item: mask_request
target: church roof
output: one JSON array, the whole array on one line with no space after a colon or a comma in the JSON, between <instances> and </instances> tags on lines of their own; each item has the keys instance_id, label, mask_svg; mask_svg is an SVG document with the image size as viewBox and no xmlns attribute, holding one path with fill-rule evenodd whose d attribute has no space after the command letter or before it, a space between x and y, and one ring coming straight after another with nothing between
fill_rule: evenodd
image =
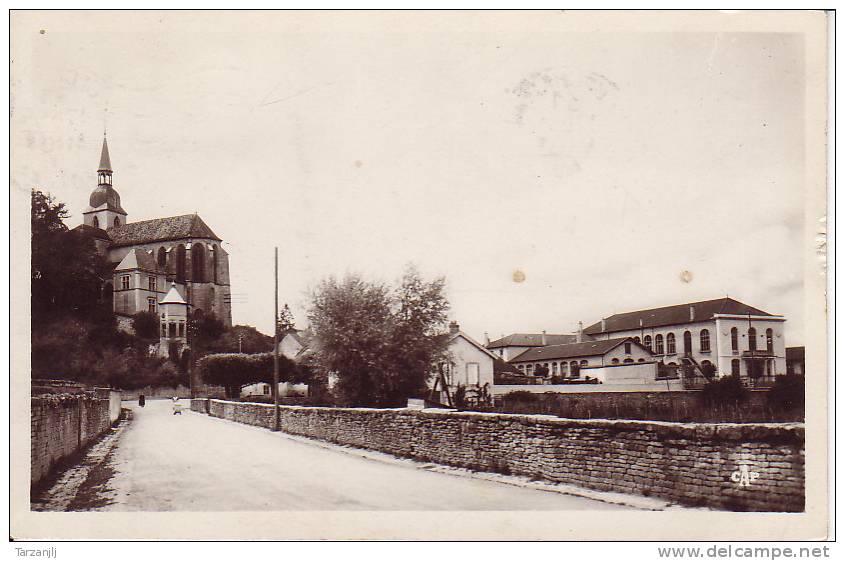
<instances>
[{"instance_id":1,"label":"church roof","mask_svg":"<svg viewBox=\"0 0 845 561\"><path fill-rule=\"evenodd\" d=\"M186 302L177 289L175 283L171 283L171 287L163 299L158 304L187 304Z\"/></svg>"},{"instance_id":2,"label":"church roof","mask_svg":"<svg viewBox=\"0 0 845 561\"><path fill-rule=\"evenodd\" d=\"M112 247L117 247L170 240L191 239L208 239L220 241L220 239L197 214L184 215L129 223L116 227L109 228L107 232L113 241Z\"/></svg>"},{"instance_id":3,"label":"church roof","mask_svg":"<svg viewBox=\"0 0 845 561\"><path fill-rule=\"evenodd\" d=\"M135 269L140 269L153 272L160 272L161 270L153 256L145 250L134 248L125 256L115 269L117 271Z\"/></svg>"},{"instance_id":4,"label":"church roof","mask_svg":"<svg viewBox=\"0 0 845 561\"><path fill-rule=\"evenodd\" d=\"M106 138L104 137L99 167L97 171L112 171L108 147Z\"/></svg>"}]
</instances>

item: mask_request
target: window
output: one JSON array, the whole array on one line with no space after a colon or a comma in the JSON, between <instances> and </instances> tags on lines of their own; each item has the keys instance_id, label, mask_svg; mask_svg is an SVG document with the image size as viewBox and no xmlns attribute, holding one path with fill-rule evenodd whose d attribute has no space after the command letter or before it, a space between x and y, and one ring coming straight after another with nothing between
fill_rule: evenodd
<instances>
[{"instance_id":1,"label":"window","mask_svg":"<svg viewBox=\"0 0 845 561\"><path fill-rule=\"evenodd\" d=\"M669 333L666 338L667 354L676 354L676 344L675 337L674 333Z\"/></svg>"},{"instance_id":2,"label":"window","mask_svg":"<svg viewBox=\"0 0 845 561\"><path fill-rule=\"evenodd\" d=\"M526 367L526 373L530 375L531 374L533 373L533 365L531 364L527 364Z\"/></svg>"},{"instance_id":3,"label":"window","mask_svg":"<svg viewBox=\"0 0 845 561\"><path fill-rule=\"evenodd\" d=\"M120 226L120 222L119 217L115 217L114 220L114 227L118 227Z\"/></svg>"},{"instance_id":4,"label":"window","mask_svg":"<svg viewBox=\"0 0 845 561\"><path fill-rule=\"evenodd\" d=\"M685 354L690 354L692 351L692 336L690 331L685 331L683 335L683 342L684 348L683 350Z\"/></svg>"},{"instance_id":5,"label":"window","mask_svg":"<svg viewBox=\"0 0 845 561\"><path fill-rule=\"evenodd\" d=\"M560 373L561 375L565 375L566 374L568 369L567 367L568 365L566 361L560 363Z\"/></svg>"},{"instance_id":6,"label":"window","mask_svg":"<svg viewBox=\"0 0 845 561\"><path fill-rule=\"evenodd\" d=\"M166 325L165 323L161 323L160 326L160 336L163 337L167 337L167 330Z\"/></svg>"},{"instance_id":7,"label":"window","mask_svg":"<svg viewBox=\"0 0 845 561\"><path fill-rule=\"evenodd\" d=\"M624 343L624 350L625 354L631 354L631 345L633 345L629 342L625 342L627 343Z\"/></svg>"},{"instance_id":8,"label":"window","mask_svg":"<svg viewBox=\"0 0 845 561\"><path fill-rule=\"evenodd\" d=\"M642 363L645 362L645 359L641 358L636 362Z\"/></svg>"},{"instance_id":9,"label":"window","mask_svg":"<svg viewBox=\"0 0 845 561\"><path fill-rule=\"evenodd\" d=\"M740 374L740 361L737 359L733 359L731 362L731 374L734 375L739 376Z\"/></svg>"},{"instance_id":10,"label":"window","mask_svg":"<svg viewBox=\"0 0 845 561\"><path fill-rule=\"evenodd\" d=\"M524 365L520 364L518 366L517 364L517 368L521 371L524 371Z\"/></svg>"},{"instance_id":11,"label":"window","mask_svg":"<svg viewBox=\"0 0 845 561\"><path fill-rule=\"evenodd\" d=\"M767 350L769 353L773 353L773 330L769 328L769 329L766 330L766 344Z\"/></svg>"},{"instance_id":12,"label":"window","mask_svg":"<svg viewBox=\"0 0 845 561\"><path fill-rule=\"evenodd\" d=\"M663 354L664 352L663 336L664 335L660 334L655 337L655 353L658 354Z\"/></svg>"},{"instance_id":13,"label":"window","mask_svg":"<svg viewBox=\"0 0 845 561\"><path fill-rule=\"evenodd\" d=\"M263 393L266 395L269 395L270 393L270 389L271 389L270 385L264 385L263 389Z\"/></svg>"},{"instance_id":14,"label":"window","mask_svg":"<svg viewBox=\"0 0 845 561\"><path fill-rule=\"evenodd\" d=\"M638 344L642 343L641 342L641 341L640 337L636 336L638 337L634 337L634 341Z\"/></svg>"},{"instance_id":15,"label":"window","mask_svg":"<svg viewBox=\"0 0 845 561\"><path fill-rule=\"evenodd\" d=\"M551 372L553 376L557 376L558 374L558 365L557 361L552 363Z\"/></svg>"},{"instance_id":16,"label":"window","mask_svg":"<svg viewBox=\"0 0 845 561\"><path fill-rule=\"evenodd\" d=\"M171 321L168 325L168 338L171 338L176 337L176 323Z\"/></svg>"},{"instance_id":17,"label":"window","mask_svg":"<svg viewBox=\"0 0 845 561\"><path fill-rule=\"evenodd\" d=\"M94 216L93 219L93 225L95 228L99 228L99 220L97 216Z\"/></svg>"},{"instance_id":18,"label":"window","mask_svg":"<svg viewBox=\"0 0 845 561\"><path fill-rule=\"evenodd\" d=\"M767 360L766 363L766 373L767 377L771 377L772 375L772 365L773 361L771 360Z\"/></svg>"},{"instance_id":19,"label":"window","mask_svg":"<svg viewBox=\"0 0 845 561\"><path fill-rule=\"evenodd\" d=\"M580 367L583 367L588 366L588 361L586 360L581 360L579 364Z\"/></svg>"},{"instance_id":20,"label":"window","mask_svg":"<svg viewBox=\"0 0 845 561\"><path fill-rule=\"evenodd\" d=\"M612 365L618 365L620 362L618 358L613 358L611 362Z\"/></svg>"},{"instance_id":21,"label":"window","mask_svg":"<svg viewBox=\"0 0 845 561\"><path fill-rule=\"evenodd\" d=\"M738 353L738 331L736 327L732 327L730 332L731 340L731 348L733 353Z\"/></svg>"},{"instance_id":22,"label":"window","mask_svg":"<svg viewBox=\"0 0 845 561\"><path fill-rule=\"evenodd\" d=\"M748 329L748 347L750 351L757 351L757 343L756 339L757 335L756 330L753 326Z\"/></svg>"},{"instance_id":23,"label":"window","mask_svg":"<svg viewBox=\"0 0 845 561\"><path fill-rule=\"evenodd\" d=\"M166 266L167 260L167 251L165 247L160 247L157 253L157 263L163 270Z\"/></svg>"},{"instance_id":24,"label":"window","mask_svg":"<svg viewBox=\"0 0 845 561\"><path fill-rule=\"evenodd\" d=\"M128 275L122 275L121 278L121 289L124 290L128 290L130 287L130 276Z\"/></svg>"},{"instance_id":25,"label":"window","mask_svg":"<svg viewBox=\"0 0 845 561\"><path fill-rule=\"evenodd\" d=\"M156 299L152 297L151 297L147 299L148 301L148 311L152 313L156 313Z\"/></svg>"},{"instance_id":26,"label":"window","mask_svg":"<svg viewBox=\"0 0 845 561\"><path fill-rule=\"evenodd\" d=\"M634 363L634 360L631 358L627 358L622 362L625 364L629 364Z\"/></svg>"},{"instance_id":27,"label":"window","mask_svg":"<svg viewBox=\"0 0 845 561\"><path fill-rule=\"evenodd\" d=\"M479 363L467 363L466 367L467 385L474 386L479 385Z\"/></svg>"},{"instance_id":28,"label":"window","mask_svg":"<svg viewBox=\"0 0 845 561\"><path fill-rule=\"evenodd\" d=\"M652 351L652 338L650 335L646 335L643 340L644 342L644 346L650 351Z\"/></svg>"},{"instance_id":29,"label":"window","mask_svg":"<svg viewBox=\"0 0 845 561\"><path fill-rule=\"evenodd\" d=\"M708 329L703 329L700 333L700 352L710 352L710 335Z\"/></svg>"},{"instance_id":30,"label":"window","mask_svg":"<svg viewBox=\"0 0 845 561\"><path fill-rule=\"evenodd\" d=\"M153 276L149 276L148 279L149 286L149 290L155 292L157 289L157 277Z\"/></svg>"},{"instance_id":31,"label":"window","mask_svg":"<svg viewBox=\"0 0 845 561\"><path fill-rule=\"evenodd\" d=\"M571 377L575 378L579 377L580 373L580 368L578 362L574 361L571 361L570 363Z\"/></svg>"}]
</instances>

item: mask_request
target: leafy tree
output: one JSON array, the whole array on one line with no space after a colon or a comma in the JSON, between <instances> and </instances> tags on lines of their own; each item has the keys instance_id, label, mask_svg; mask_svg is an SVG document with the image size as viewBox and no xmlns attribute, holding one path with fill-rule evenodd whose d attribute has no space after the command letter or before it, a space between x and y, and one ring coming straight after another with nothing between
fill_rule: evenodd
<instances>
[{"instance_id":1,"label":"leafy tree","mask_svg":"<svg viewBox=\"0 0 845 561\"><path fill-rule=\"evenodd\" d=\"M703 375L708 381L713 379L716 373L716 367L711 363L706 363L701 366L701 370Z\"/></svg>"},{"instance_id":2,"label":"leafy tree","mask_svg":"<svg viewBox=\"0 0 845 561\"><path fill-rule=\"evenodd\" d=\"M546 366L542 365L538 365L534 370L534 375L544 377L548 376L549 372L549 368Z\"/></svg>"},{"instance_id":3,"label":"leafy tree","mask_svg":"<svg viewBox=\"0 0 845 561\"><path fill-rule=\"evenodd\" d=\"M135 314L132 319L132 326L136 336L144 341L150 342L159 340L159 320L156 313L147 311L143 311Z\"/></svg>"},{"instance_id":4,"label":"leafy tree","mask_svg":"<svg viewBox=\"0 0 845 561\"><path fill-rule=\"evenodd\" d=\"M32 317L34 327L64 313L88 313L105 305L110 311L111 301L104 302L102 287L104 279L110 277L105 259L99 255L92 239L80 233L68 230L63 220L69 217L64 204L55 201L53 197L38 190L31 190L31 233L32 237L31 276Z\"/></svg>"},{"instance_id":5,"label":"leafy tree","mask_svg":"<svg viewBox=\"0 0 845 561\"><path fill-rule=\"evenodd\" d=\"M448 334L444 330L448 305L443 293L445 279L424 282L413 267L409 265L398 287L392 289L383 283L366 281L356 275L349 275L340 281L332 277L323 281L314 292L308 315L313 333L314 359L318 370L335 373L337 381L334 390L339 404L362 406L395 406L403 404L408 397L423 392L433 364L445 355Z\"/></svg>"},{"instance_id":6,"label":"leafy tree","mask_svg":"<svg viewBox=\"0 0 845 561\"><path fill-rule=\"evenodd\" d=\"M252 353L271 352L273 348L273 338L262 333L252 326L244 325L236 325L225 331L215 340L208 345L210 351L217 353L232 353L241 352L250 354Z\"/></svg>"},{"instance_id":7,"label":"leafy tree","mask_svg":"<svg viewBox=\"0 0 845 561\"><path fill-rule=\"evenodd\" d=\"M238 397L241 386L261 382L272 384L274 375L274 358L272 353L245 354L233 353L220 353L206 355L197 362L197 367L204 383L225 386L228 397ZM300 382L300 370L296 364L286 357L279 355L279 382Z\"/></svg>"}]
</instances>

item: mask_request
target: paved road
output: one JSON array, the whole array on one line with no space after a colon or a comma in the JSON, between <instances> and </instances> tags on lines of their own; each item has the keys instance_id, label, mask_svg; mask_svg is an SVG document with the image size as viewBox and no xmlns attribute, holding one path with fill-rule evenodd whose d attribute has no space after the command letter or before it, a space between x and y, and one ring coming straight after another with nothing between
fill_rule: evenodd
<instances>
[{"instance_id":1,"label":"paved road","mask_svg":"<svg viewBox=\"0 0 845 561\"><path fill-rule=\"evenodd\" d=\"M624 507L580 497L429 471L416 466L379 461L290 439L280 434L187 411L181 415L173 415L170 402L149 400L144 409L132 404L134 417L120 437L110 456L108 469L99 470L103 482L101 497L91 505L97 510L164 511L352 510L581 510L620 509Z\"/></svg>"}]
</instances>

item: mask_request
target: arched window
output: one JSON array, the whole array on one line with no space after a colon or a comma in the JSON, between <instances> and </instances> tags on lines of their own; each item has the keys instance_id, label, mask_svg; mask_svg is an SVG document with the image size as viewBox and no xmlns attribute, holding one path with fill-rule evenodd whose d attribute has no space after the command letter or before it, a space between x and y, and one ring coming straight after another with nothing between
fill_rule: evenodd
<instances>
[{"instance_id":1,"label":"arched window","mask_svg":"<svg viewBox=\"0 0 845 561\"><path fill-rule=\"evenodd\" d=\"M218 256L219 250L218 246L214 245L211 248L212 262L212 266L213 282L218 284Z\"/></svg>"},{"instance_id":2,"label":"arched window","mask_svg":"<svg viewBox=\"0 0 845 561\"><path fill-rule=\"evenodd\" d=\"M185 283L186 267L186 249L184 244L179 244L176 248L176 265L175 269L176 281L181 283Z\"/></svg>"},{"instance_id":3,"label":"arched window","mask_svg":"<svg viewBox=\"0 0 845 561\"><path fill-rule=\"evenodd\" d=\"M756 339L757 335L756 330L753 326L748 329L748 347L751 352L757 350L757 343Z\"/></svg>"},{"instance_id":4,"label":"arched window","mask_svg":"<svg viewBox=\"0 0 845 561\"><path fill-rule=\"evenodd\" d=\"M580 373L580 369L577 361L571 361L570 364L571 377L575 378L579 377Z\"/></svg>"},{"instance_id":5,"label":"arched window","mask_svg":"<svg viewBox=\"0 0 845 561\"><path fill-rule=\"evenodd\" d=\"M736 327L732 327L730 332L731 340L731 348L734 353L738 352L738 331Z\"/></svg>"},{"instance_id":6,"label":"arched window","mask_svg":"<svg viewBox=\"0 0 845 561\"><path fill-rule=\"evenodd\" d=\"M703 329L700 333L700 352L710 352L710 335L708 329Z\"/></svg>"},{"instance_id":7,"label":"arched window","mask_svg":"<svg viewBox=\"0 0 845 561\"><path fill-rule=\"evenodd\" d=\"M114 220L114 227L119 227L120 225L120 221L119 217L115 217Z\"/></svg>"},{"instance_id":8,"label":"arched window","mask_svg":"<svg viewBox=\"0 0 845 561\"><path fill-rule=\"evenodd\" d=\"M636 336L635 338L634 336L634 341L638 344L642 343L640 337Z\"/></svg>"},{"instance_id":9,"label":"arched window","mask_svg":"<svg viewBox=\"0 0 845 561\"><path fill-rule=\"evenodd\" d=\"M662 334L658 334L655 338L655 353L658 354L663 354L664 352L664 343L663 336Z\"/></svg>"},{"instance_id":10,"label":"arched window","mask_svg":"<svg viewBox=\"0 0 845 561\"><path fill-rule=\"evenodd\" d=\"M560 363L560 373L561 375L565 375L567 373L567 369L568 363L564 361Z\"/></svg>"},{"instance_id":11,"label":"arched window","mask_svg":"<svg viewBox=\"0 0 845 561\"><path fill-rule=\"evenodd\" d=\"M650 351L652 351L652 338L650 335L646 335L643 340L644 344L645 347Z\"/></svg>"},{"instance_id":12,"label":"arched window","mask_svg":"<svg viewBox=\"0 0 845 561\"><path fill-rule=\"evenodd\" d=\"M620 361L619 360L618 358L613 358L611 362L611 364L616 365L618 365Z\"/></svg>"},{"instance_id":13,"label":"arched window","mask_svg":"<svg viewBox=\"0 0 845 561\"><path fill-rule=\"evenodd\" d=\"M692 353L692 336L690 331L685 331L683 335L683 339L684 347L683 351L686 354Z\"/></svg>"},{"instance_id":14,"label":"arched window","mask_svg":"<svg viewBox=\"0 0 845 561\"><path fill-rule=\"evenodd\" d=\"M731 374L734 375L739 376L740 374L740 360L738 359L732 359L731 364Z\"/></svg>"},{"instance_id":15,"label":"arched window","mask_svg":"<svg viewBox=\"0 0 845 561\"><path fill-rule=\"evenodd\" d=\"M94 216L93 219L93 225L95 228L99 228L99 220L97 216Z\"/></svg>"},{"instance_id":16,"label":"arched window","mask_svg":"<svg viewBox=\"0 0 845 561\"><path fill-rule=\"evenodd\" d=\"M157 253L157 262L159 266L163 269L166 267L167 253L166 247L161 246Z\"/></svg>"},{"instance_id":17,"label":"arched window","mask_svg":"<svg viewBox=\"0 0 845 561\"><path fill-rule=\"evenodd\" d=\"M191 277L194 282L206 282L205 260L205 246L201 243L192 244L191 252L192 270L192 275Z\"/></svg>"},{"instance_id":18,"label":"arched window","mask_svg":"<svg viewBox=\"0 0 845 561\"><path fill-rule=\"evenodd\" d=\"M645 362L645 359L641 358L636 362L642 363Z\"/></svg>"},{"instance_id":19,"label":"arched window","mask_svg":"<svg viewBox=\"0 0 845 561\"><path fill-rule=\"evenodd\" d=\"M667 354L676 354L676 344L675 337L674 333L669 333L666 338Z\"/></svg>"},{"instance_id":20,"label":"arched window","mask_svg":"<svg viewBox=\"0 0 845 561\"><path fill-rule=\"evenodd\" d=\"M766 330L766 344L767 350L769 353L773 353L773 330L770 328Z\"/></svg>"},{"instance_id":21,"label":"arched window","mask_svg":"<svg viewBox=\"0 0 845 561\"><path fill-rule=\"evenodd\" d=\"M627 358L622 362L625 364L629 364L634 363L634 360L631 358Z\"/></svg>"},{"instance_id":22,"label":"arched window","mask_svg":"<svg viewBox=\"0 0 845 561\"><path fill-rule=\"evenodd\" d=\"M588 361L586 360L581 360L579 364L580 367L584 367L588 365Z\"/></svg>"}]
</instances>

